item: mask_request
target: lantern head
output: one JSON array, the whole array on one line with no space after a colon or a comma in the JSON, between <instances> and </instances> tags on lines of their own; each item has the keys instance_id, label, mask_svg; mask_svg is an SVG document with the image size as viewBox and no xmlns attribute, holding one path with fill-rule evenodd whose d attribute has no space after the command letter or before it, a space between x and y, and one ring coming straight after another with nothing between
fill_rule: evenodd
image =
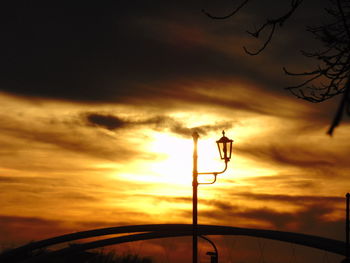
<instances>
[{"instance_id":1,"label":"lantern head","mask_svg":"<svg viewBox=\"0 0 350 263\"><path fill-rule=\"evenodd\" d=\"M232 151L232 146L233 140L230 139L225 136L225 131L222 132L223 136L217 141L215 142L217 143L220 155L220 158L226 162L227 162L230 160Z\"/></svg>"}]
</instances>

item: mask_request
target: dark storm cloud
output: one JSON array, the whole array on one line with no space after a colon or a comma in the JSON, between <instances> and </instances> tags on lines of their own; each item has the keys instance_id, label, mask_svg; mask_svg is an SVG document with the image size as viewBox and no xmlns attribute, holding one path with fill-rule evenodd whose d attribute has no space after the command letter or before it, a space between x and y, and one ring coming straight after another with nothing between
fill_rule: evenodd
<instances>
[{"instance_id":1,"label":"dark storm cloud","mask_svg":"<svg viewBox=\"0 0 350 263\"><path fill-rule=\"evenodd\" d=\"M143 102L154 99L177 99L186 100L190 87L173 86L174 82L186 80L197 81L209 78L232 80L235 76L245 77L272 87L281 87L285 85L281 81L263 72L259 66L236 56L226 50L215 47L217 43L227 41L217 31L221 26L207 18L200 11L203 6L203 1L182 1L171 3L162 1L133 3L121 2L87 3L81 4L64 1L35 1L31 2L21 1L14 4L8 4L3 10L3 18L1 52L2 57L1 68L1 79L2 89L8 92L33 96L82 101L109 102L124 102L140 98ZM225 29L227 36L232 37L232 29Z\"/></svg>"},{"instance_id":2,"label":"dark storm cloud","mask_svg":"<svg viewBox=\"0 0 350 263\"><path fill-rule=\"evenodd\" d=\"M186 127L183 123L179 121L174 118L166 116L155 116L150 118L142 119L126 119L120 118L116 116L108 114L96 113L87 113L82 115L86 120L88 125L98 126L110 130L114 130L124 128L131 128L140 126L145 127L150 127L156 130L168 130L173 133L186 137L190 136L194 130L205 136L208 132L226 129L231 128L232 124L224 122L213 125L205 125L193 127Z\"/></svg>"},{"instance_id":3,"label":"dark storm cloud","mask_svg":"<svg viewBox=\"0 0 350 263\"><path fill-rule=\"evenodd\" d=\"M150 35L153 28L149 30L135 26L135 22L138 18L134 17L143 6L114 3L110 2L102 5L78 5L56 2L47 3L34 2L13 6L7 11L18 16L4 16L6 27L2 27L3 39L1 46L3 61L2 66L2 89L12 92L36 96L81 100L104 101L120 101L122 97L137 95L152 97L150 90L144 89L138 85L184 75L216 69L209 66L212 59L216 58L220 61L227 61L225 57L210 49L199 47L182 50L179 46L164 42L161 31L154 36Z\"/></svg>"}]
</instances>

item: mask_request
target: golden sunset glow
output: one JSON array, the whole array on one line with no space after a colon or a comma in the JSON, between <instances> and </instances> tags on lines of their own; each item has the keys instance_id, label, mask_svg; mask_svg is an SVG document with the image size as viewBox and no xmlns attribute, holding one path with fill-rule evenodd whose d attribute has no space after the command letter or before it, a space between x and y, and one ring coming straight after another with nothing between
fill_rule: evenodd
<instances>
[{"instance_id":1,"label":"golden sunset glow","mask_svg":"<svg viewBox=\"0 0 350 263\"><path fill-rule=\"evenodd\" d=\"M231 159L225 172L218 175L215 184L198 186L198 223L295 232L340 240L344 239L345 194L349 192L350 172L349 152L350 146L350 126L348 116L344 115L333 136L325 134L337 109L340 97L320 103L312 103L299 99L285 89L300 79L284 75L283 68L301 69L310 65L298 56L301 43L317 48L291 25L271 42L277 45L258 56L249 56L242 51L242 45L253 51L257 45L241 27L262 20L267 5L255 12L244 11L236 20L213 20L201 12L202 6L224 14L233 7L215 1L198 3L191 1L168 3L119 3L109 8L100 6L80 7L74 13L70 8L36 7L35 1L9 10L20 18L9 18L4 34L3 61L0 97L0 245L5 248L19 246L31 241L79 231L106 227L145 224L192 224L193 133L198 131L198 172L221 172L226 164L220 157L216 141L221 139L223 129L227 137L234 140ZM189 253L190 242L187 237L136 243L147 253L154 250L158 262L182 262ZM245 248L235 249L236 237L215 236L215 241L228 262L256 262L249 257L257 246L250 242ZM309 19L308 13L318 16L317 10L298 14L296 26ZM199 182L212 182L214 175L199 175ZM210 249L207 242L200 240L201 254ZM279 244L276 250L280 255L287 245ZM172 254L173 260L161 259L166 253ZM303 254L309 260L312 253L308 251ZM319 258L312 261L300 261L309 263L320 262ZM236 253L228 260L229 251ZM164 246L172 248L167 253ZM271 263L283 262L272 259Z\"/></svg>"},{"instance_id":2,"label":"golden sunset glow","mask_svg":"<svg viewBox=\"0 0 350 263\"><path fill-rule=\"evenodd\" d=\"M182 135L159 129L154 130L145 126L137 130L133 129L127 130L123 133L92 126L86 126L83 118L79 120L79 126L71 127L74 119L85 115L81 113L88 110L83 106L63 103L29 103L24 100L18 100L3 95L2 100L8 112L15 116L25 115L25 118L11 118L3 114L3 128L9 132L2 133L2 142L17 142L11 147L20 147L15 164L12 158L3 157L1 172L10 176L13 187L11 193L4 189L3 197L9 204L2 207L8 215L16 214L17 208L11 204L11 199L28 202L27 190L31 192L39 186L16 182L24 178L29 182L34 181L49 186L48 191L58 202L68 189L74 199L80 198L76 191L82 191L81 198L89 212L81 209L72 203L63 201L59 206L69 214L71 218L82 218L89 214L89 220L99 221L104 219L104 212L97 214L91 212L96 209L107 212L110 208L120 211L130 211L146 213L155 220L160 214L175 209L191 211L190 202L176 201L180 197L191 198L193 144L190 128ZM271 193L283 195L288 187L288 195L310 195L310 188L292 188L292 184L315 183L311 178L301 178L298 174L301 170L295 167L278 165L269 161L264 161L241 154L242 149L262 145L275 144L277 148L283 144L278 139L270 134L284 133L289 128L282 124L279 118L266 116L258 117L245 114L245 120L233 128L227 127L227 136L234 138L232 159L226 173L218 176L218 182L211 187L201 186L202 209L212 209L211 200L226 198L231 194L245 193L254 190L254 194ZM221 171L224 165L220 159L216 143L222 134L220 128L200 136L198 147L198 172ZM198 115L188 112L174 111L169 115L173 122L180 121L185 122L187 127L205 127L220 120L220 116L210 113L206 119L201 111ZM328 144L341 145L343 140L342 128L339 132L339 137L330 139L321 135L307 139L308 143L318 143L318 147L328 149ZM89 107L88 112L97 111L116 112L127 119L136 116L143 122L142 114L137 110L131 111L126 107L120 106L112 110ZM32 216L43 211L50 210L53 201L48 200L36 208L21 209L22 216ZM336 192L343 184L334 182L333 187L322 191L322 186L326 181L325 177L321 185L315 185L312 192L327 195L332 188ZM280 205L277 201L270 200L274 208L286 212L299 210L296 204ZM254 209L260 207L260 200L244 200L244 207ZM55 219L61 216L56 209L45 213L47 219ZM297 144L301 145L306 142L300 134L296 136L292 134L290 138ZM200 181L207 182L212 180L212 176L200 176ZM299 157L291 152L288 158L297 162ZM341 216L338 212L326 217L335 219ZM32 141L29 148L22 147L28 140ZM13 137L12 131L24 135ZM243 200L236 196L235 200L242 204ZM38 202L38 197L32 196L33 202ZM202 218L203 224L212 222ZM49 118L57 118L54 122L49 122ZM25 114L18 105L26 108ZM160 203L152 199L163 199ZM59 116L63 109L66 113ZM310 174L318 173L317 169ZM49 162L46 156L51 156ZM112 216L108 221L114 221ZM44 106L46 112L41 111ZM129 217L126 212L125 219Z\"/></svg>"},{"instance_id":3,"label":"golden sunset glow","mask_svg":"<svg viewBox=\"0 0 350 263\"><path fill-rule=\"evenodd\" d=\"M20 210L20 218L33 218L60 223L55 234L90 228L124 224L173 223L191 223L192 165L193 143L191 134L194 128L201 127L205 133L200 135L198 146L198 172L221 171L225 164L220 160L216 142L224 128L228 137L234 139L232 158L228 164L228 170L218 177L214 185L200 185L199 190L199 223L204 224L226 224L235 216L234 226L278 229L282 226L291 231L298 231L303 225L296 220L283 223L254 215L259 213L285 215L305 213L305 207L313 207L321 202L332 206L332 210L322 215L322 220L331 223L343 220L342 201L326 201L328 196L339 196L338 191L348 191L343 181L334 181L326 164L338 156L337 151L346 151L347 126L340 127L336 138L323 137L322 129L309 131L303 134L291 133L299 124L277 116L259 116L238 109L232 117L228 114L223 117L215 112L205 113L205 107L197 112L175 110L169 112L166 118L144 116L145 108L132 110L126 106L98 106L90 107L61 102L43 102L31 103L23 99L18 99L2 94L1 99L5 110L1 115L3 132L0 139L11 154L1 156L2 212L9 218L15 218ZM109 123L90 123L86 116L93 112L103 112L107 116L121 116L129 126L119 130L107 129ZM319 152L326 151L329 155L313 160L309 153L311 145ZM25 231L21 235L13 233L17 240L25 240L34 234L30 231ZM48 237L55 233L42 228L39 238ZM212 181L212 176L198 176L201 182ZM302 167L310 159L317 166ZM243 120L235 121L240 114L244 116ZM296 102L287 100L284 105ZM287 160L287 165L279 161ZM271 148L268 154L265 149ZM346 174L344 169L340 174Z\"/></svg>"}]
</instances>

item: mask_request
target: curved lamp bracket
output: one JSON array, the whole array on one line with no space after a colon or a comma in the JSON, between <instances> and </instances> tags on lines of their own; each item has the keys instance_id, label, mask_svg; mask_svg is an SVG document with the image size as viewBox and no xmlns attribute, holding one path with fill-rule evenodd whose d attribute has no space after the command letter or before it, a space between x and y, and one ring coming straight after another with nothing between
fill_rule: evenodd
<instances>
[{"instance_id":1,"label":"curved lamp bracket","mask_svg":"<svg viewBox=\"0 0 350 263\"><path fill-rule=\"evenodd\" d=\"M202 235L199 235L199 237L207 241L211 244L214 249L214 250L217 258L217 260L219 255L218 250L214 242L208 238Z\"/></svg>"},{"instance_id":2,"label":"curved lamp bracket","mask_svg":"<svg viewBox=\"0 0 350 263\"><path fill-rule=\"evenodd\" d=\"M228 160L225 160L225 167L222 171L218 172L210 172L196 173L199 175L213 175L214 177L213 181L209 182L205 182L205 183L198 182L198 185L210 184L214 184L216 181L218 173L219 174L220 174L224 173L227 169L228 165L227 166Z\"/></svg>"}]
</instances>

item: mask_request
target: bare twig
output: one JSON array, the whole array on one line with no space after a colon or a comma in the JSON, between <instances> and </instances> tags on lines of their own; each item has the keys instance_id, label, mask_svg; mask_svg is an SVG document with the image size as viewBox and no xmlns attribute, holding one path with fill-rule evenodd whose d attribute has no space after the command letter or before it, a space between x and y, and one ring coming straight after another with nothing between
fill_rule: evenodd
<instances>
[{"instance_id":1,"label":"bare twig","mask_svg":"<svg viewBox=\"0 0 350 263\"><path fill-rule=\"evenodd\" d=\"M203 10L201 11L209 17L213 19L225 19L229 18L233 16L242 8L250 1L248 0L244 0L246 1L241 2L241 4L236 7L232 12L227 15L223 16L214 16L207 12L206 10L202 9Z\"/></svg>"},{"instance_id":2,"label":"bare twig","mask_svg":"<svg viewBox=\"0 0 350 263\"><path fill-rule=\"evenodd\" d=\"M276 25L277 24L272 24L271 26L271 30L269 35L267 39L261 47L261 48L254 52L255 51L249 51L244 45L243 48L244 50L247 54L252 55L257 55L263 51L271 41L272 38L275 31ZM261 32L258 33L254 35L257 35Z\"/></svg>"},{"instance_id":3,"label":"bare twig","mask_svg":"<svg viewBox=\"0 0 350 263\"><path fill-rule=\"evenodd\" d=\"M260 26L260 28L252 32L248 31L246 32L248 33L252 36L258 39L260 35L265 29L270 28L270 32L268 36L261 47L256 51L249 51L246 47L242 47L247 54L252 55L257 55L263 51L268 45L270 43L275 32L276 26L282 27L283 25L290 17L296 10L303 1L304 0L295 0L291 1L291 7L289 11L280 17L273 19L268 19L265 23Z\"/></svg>"}]
</instances>

